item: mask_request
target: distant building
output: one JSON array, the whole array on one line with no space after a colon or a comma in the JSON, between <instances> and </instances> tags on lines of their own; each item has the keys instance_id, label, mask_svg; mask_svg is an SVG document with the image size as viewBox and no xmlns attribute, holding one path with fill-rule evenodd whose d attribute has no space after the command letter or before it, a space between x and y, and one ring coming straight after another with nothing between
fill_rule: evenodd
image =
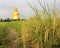
<instances>
[{"instance_id":1,"label":"distant building","mask_svg":"<svg viewBox=\"0 0 60 48\"><path fill-rule=\"evenodd\" d=\"M20 19L20 16L18 15L20 15L16 6L14 8L14 12L12 14L12 19L15 20Z\"/></svg>"}]
</instances>

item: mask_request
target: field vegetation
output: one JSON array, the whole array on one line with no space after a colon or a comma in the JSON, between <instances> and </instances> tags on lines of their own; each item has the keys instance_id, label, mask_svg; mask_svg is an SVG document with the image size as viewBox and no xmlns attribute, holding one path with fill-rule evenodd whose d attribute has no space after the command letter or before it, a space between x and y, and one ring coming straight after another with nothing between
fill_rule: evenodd
<instances>
[{"instance_id":1,"label":"field vegetation","mask_svg":"<svg viewBox=\"0 0 60 48\"><path fill-rule=\"evenodd\" d=\"M35 7L30 4L29 5L32 9L34 11L35 15L34 17L27 20L23 20L22 22L22 20L18 21L4 22L0 22L0 48L59 48L60 46L60 23L59 19L60 21L59 15L60 17L60 12L56 9L55 2L54 3L54 8L53 9L48 6L50 5L46 4L42 5L39 0L38 1L39 5L42 7L42 11L41 11Z\"/></svg>"}]
</instances>

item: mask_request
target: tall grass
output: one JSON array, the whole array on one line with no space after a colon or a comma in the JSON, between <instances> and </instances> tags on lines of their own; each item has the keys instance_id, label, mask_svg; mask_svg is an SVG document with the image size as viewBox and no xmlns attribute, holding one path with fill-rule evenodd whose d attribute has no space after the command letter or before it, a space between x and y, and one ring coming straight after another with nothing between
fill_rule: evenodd
<instances>
[{"instance_id":1,"label":"tall grass","mask_svg":"<svg viewBox=\"0 0 60 48\"><path fill-rule=\"evenodd\" d=\"M39 10L35 7L33 7L33 6L29 4L29 5L33 10L35 14L35 16L33 18L26 21L22 21L21 25L22 23L22 30L21 28L22 34L22 39L23 45L24 47L22 48L53 48L53 46L58 46L60 41L59 42L60 39L58 34L60 34L59 31L60 33L59 29L60 27L57 26L59 26L57 22L59 21L57 21L59 19L55 17L58 16L56 12L56 9L53 9L53 11L50 9L48 4L47 4L45 5L44 3L44 6L41 4L39 0L38 1L38 2L43 9L43 11L39 12ZM46 8L46 5L47 5L48 8ZM42 16L45 16L43 19ZM42 13L42 14L39 13L43 12ZM54 4L55 4L55 3L54 2ZM55 7L55 6L54 5L54 7ZM48 9L48 10L47 11L47 9ZM46 16L47 16L47 17L46 18ZM57 20L56 20L56 19L57 19Z\"/></svg>"}]
</instances>

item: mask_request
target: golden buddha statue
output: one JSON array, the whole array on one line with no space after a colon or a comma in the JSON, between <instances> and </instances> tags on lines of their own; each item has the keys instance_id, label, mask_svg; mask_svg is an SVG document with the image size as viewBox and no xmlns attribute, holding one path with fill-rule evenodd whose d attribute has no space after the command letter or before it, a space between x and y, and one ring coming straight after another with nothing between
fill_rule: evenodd
<instances>
[{"instance_id":1,"label":"golden buddha statue","mask_svg":"<svg viewBox=\"0 0 60 48\"><path fill-rule=\"evenodd\" d=\"M17 7L15 5L14 10L14 11L12 15L12 19L16 20L14 19L21 19L19 17L19 13Z\"/></svg>"}]
</instances>

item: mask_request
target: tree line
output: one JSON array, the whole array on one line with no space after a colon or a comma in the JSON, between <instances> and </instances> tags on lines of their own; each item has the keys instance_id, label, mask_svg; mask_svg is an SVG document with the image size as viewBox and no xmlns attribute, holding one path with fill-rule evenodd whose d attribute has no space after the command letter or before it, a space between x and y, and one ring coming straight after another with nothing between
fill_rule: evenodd
<instances>
[{"instance_id":1,"label":"tree line","mask_svg":"<svg viewBox=\"0 0 60 48\"><path fill-rule=\"evenodd\" d=\"M9 19L11 18L3 19L1 17L0 22L9 22L14 21L18 21L23 20L21 21L26 21L26 19Z\"/></svg>"}]
</instances>

